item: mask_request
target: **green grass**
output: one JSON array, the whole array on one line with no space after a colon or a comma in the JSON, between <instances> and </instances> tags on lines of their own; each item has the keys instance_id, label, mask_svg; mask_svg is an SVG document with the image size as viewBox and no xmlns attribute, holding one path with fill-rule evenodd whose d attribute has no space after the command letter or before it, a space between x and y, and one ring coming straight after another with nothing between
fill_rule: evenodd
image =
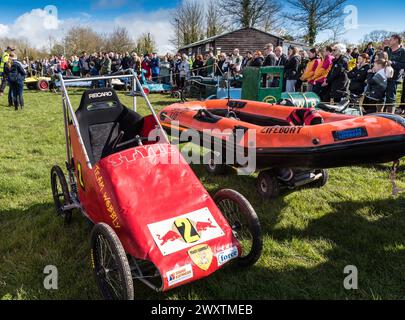
<instances>
[{"instance_id":1,"label":"green grass","mask_svg":"<svg viewBox=\"0 0 405 320\"><path fill-rule=\"evenodd\" d=\"M403 299L405 295L405 196L392 197L387 166L342 168L330 170L331 182L321 190L305 189L286 194L273 201L263 201L255 192L255 177L240 177L233 175L222 177L209 176L201 167L193 166L195 171L211 194L221 188L233 188L244 194L251 201L261 220L264 237L264 255L256 265L245 270L232 267L224 268L208 278L163 294L154 293L143 285L136 283L136 298L160 299ZM50 189L50 170L53 164L63 165L65 153L60 95L50 93L26 92L26 110L17 112L6 107L6 97L1 98L0 104L0 299L99 299L90 265L88 241L91 228L82 216L76 215L71 227L64 227L55 215ZM43 270L46 265L56 265L59 271L59 291L46 291L43 286ZM343 288L343 270L346 265L357 265L359 272L359 290L348 291ZM163 95L152 95L152 103L160 109L173 101ZM72 102L77 105L81 96L79 92L72 94ZM141 113L146 113L143 102L140 106ZM120 96L129 105L129 97Z\"/></svg>"}]
</instances>

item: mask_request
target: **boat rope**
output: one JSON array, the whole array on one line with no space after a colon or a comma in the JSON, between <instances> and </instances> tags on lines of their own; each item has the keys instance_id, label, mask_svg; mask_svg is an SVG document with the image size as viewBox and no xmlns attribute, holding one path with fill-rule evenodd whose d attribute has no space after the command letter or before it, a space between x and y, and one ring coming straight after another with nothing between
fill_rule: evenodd
<instances>
[{"instance_id":1,"label":"boat rope","mask_svg":"<svg viewBox=\"0 0 405 320\"><path fill-rule=\"evenodd\" d=\"M392 194L393 196L397 196L401 193L405 192L405 188L399 188L397 185L397 177L398 171L400 164L400 160L397 160L393 162L393 165L391 171L391 178L392 190Z\"/></svg>"}]
</instances>

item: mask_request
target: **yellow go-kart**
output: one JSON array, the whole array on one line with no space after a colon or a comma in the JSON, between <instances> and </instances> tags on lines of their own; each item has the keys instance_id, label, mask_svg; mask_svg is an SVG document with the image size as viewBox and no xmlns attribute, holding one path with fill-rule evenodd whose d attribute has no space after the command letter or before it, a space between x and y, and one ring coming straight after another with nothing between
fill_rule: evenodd
<instances>
[{"instance_id":1,"label":"yellow go-kart","mask_svg":"<svg viewBox=\"0 0 405 320\"><path fill-rule=\"evenodd\" d=\"M49 91L50 87L50 83L52 79L49 77L32 76L27 78L26 77L25 83L27 87L28 90L32 90Z\"/></svg>"}]
</instances>

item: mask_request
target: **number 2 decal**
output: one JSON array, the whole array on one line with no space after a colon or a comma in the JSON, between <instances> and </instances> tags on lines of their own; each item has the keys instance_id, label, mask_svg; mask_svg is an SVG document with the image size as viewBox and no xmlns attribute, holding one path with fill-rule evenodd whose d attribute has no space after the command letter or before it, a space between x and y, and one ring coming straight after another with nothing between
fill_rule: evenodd
<instances>
[{"instance_id":1,"label":"number 2 decal","mask_svg":"<svg viewBox=\"0 0 405 320\"><path fill-rule=\"evenodd\" d=\"M177 219L174 223L180 234L183 238L186 243L192 243L197 242L200 238L200 236L188 218L179 218L181 219Z\"/></svg>"}]
</instances>

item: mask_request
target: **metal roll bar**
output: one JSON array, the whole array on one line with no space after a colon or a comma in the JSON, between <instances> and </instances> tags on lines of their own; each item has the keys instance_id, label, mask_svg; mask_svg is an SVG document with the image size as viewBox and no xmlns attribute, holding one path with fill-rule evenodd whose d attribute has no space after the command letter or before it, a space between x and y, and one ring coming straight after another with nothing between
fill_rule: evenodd
<instances>
[{"instance_id":1,"label":"metal roll bar","mask_svg":"<svg viewBox=\"0 0 405 320\"><path fill-rule=\"evenodd\" d=\"M81 133L79 124L73 107L70 100L66 84L71 83L96 81L105 80L109 80L127 78L132 80L132 90L134 111L137 112L137 91L138 87L142 98L144 99L156 122L159 129L162 133L167 143L171 143L158 118L157 114L143 89L136 72L132 69L128 69L111 75L105 76L82 78L68 79L64 79L62 74L59 74L59 77L62 95L62 102L64 115L65 129L67 163L70 164L71 160L71 153L69 141L69 132L68 127L69 115L78 136L80 145L83 151L87 165L92 170L92 165L89 158L88 153L85 147ZM75 179L72 173L70 175L71 182Z\"/></svg>"}]
</instances>

